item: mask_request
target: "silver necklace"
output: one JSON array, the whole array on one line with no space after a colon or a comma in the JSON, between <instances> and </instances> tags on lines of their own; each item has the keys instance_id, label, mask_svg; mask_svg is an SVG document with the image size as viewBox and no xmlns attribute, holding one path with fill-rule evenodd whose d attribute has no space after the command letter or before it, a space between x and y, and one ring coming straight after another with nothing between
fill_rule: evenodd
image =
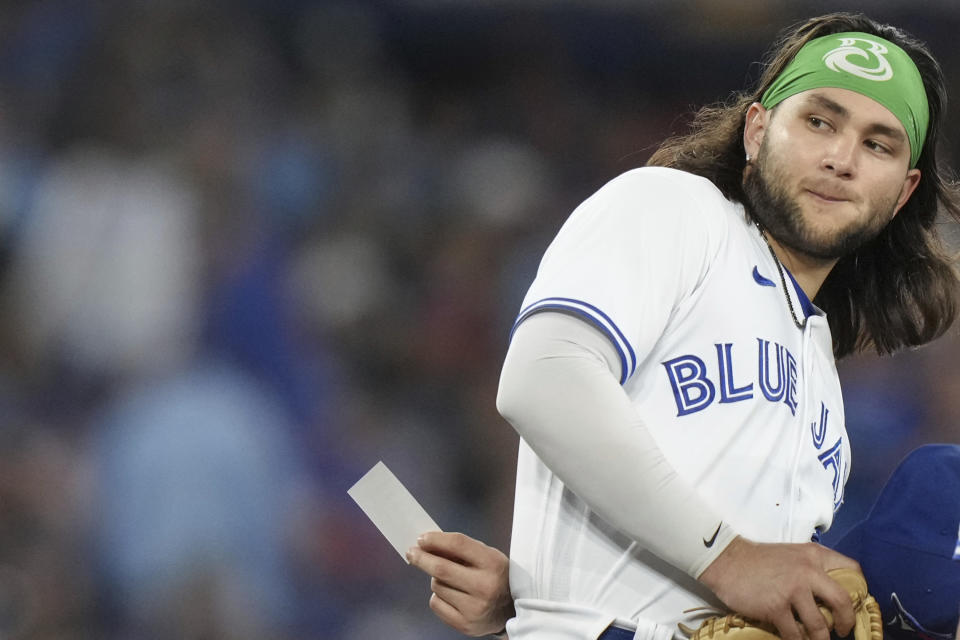
<instances>
[{"instance_id":1,"label":"silver necklace","mask_svg":"<svg viewBox=\"0 0 960 640\"><path fill-rule=\"evenodd\" d=\"M769 240L764 229L758 221L754 221L754 223L765 242L776 265L780 276L782 286L791 318L798 329L804 330L808 319L804 316L802 322L798 320L787 285L784 269Z\"/></svg>"}]
</instances>

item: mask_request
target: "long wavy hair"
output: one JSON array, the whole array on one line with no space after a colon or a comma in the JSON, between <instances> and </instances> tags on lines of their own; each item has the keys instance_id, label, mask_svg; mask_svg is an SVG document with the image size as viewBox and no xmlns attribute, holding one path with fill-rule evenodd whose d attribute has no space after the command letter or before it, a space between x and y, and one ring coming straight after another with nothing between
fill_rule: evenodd
<instances>
[{"instance_id":1,"label":"long wavy hair","mask_svg":"<svg viewBox=\"0 0 960 640\"><path fill-rule=\"evenodd\" d=\"M742 185L745 162L743 139L746 112L752 103L756 103L806 42L821 36L853 30L876 35L895 43L908 53L921 73L930 109L928 133L917 164L922 174L918 187L900 211L878 236L837 262L813 301L827 313L836 357L869 350L888 355L902 348L924 344L942 335L951 325L957 313L958 278L953 259L947 252L937 232L938 213L960 221L960 191L953 177L938 165L937 148L946 108L946 88L941 68L924 44L895 27L879 24L862 14L834 13L810 20L785 31L768 55L756 88L733 95L727 102L703 108L695 114L689 133L668 138L649 159L647 165L678 168L710 179L728 199L748 205Z\"/></svg>"}]
</instances>

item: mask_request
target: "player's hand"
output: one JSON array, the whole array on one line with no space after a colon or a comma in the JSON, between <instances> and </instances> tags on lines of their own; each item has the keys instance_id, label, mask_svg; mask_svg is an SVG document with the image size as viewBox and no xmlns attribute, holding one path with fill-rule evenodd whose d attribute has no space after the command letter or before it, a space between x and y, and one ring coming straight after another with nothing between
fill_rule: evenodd
<instances>
[{"instance_id":1,"label":"player's hand","mask_svg":"<svg viewBox=\"0 0 960 640\"><path fill-rule=\"evenodd\" d=\"M836 633L841 637L848 635L855 624L853 605L847 591L825 573L831 569L843 567L860 569L856 561L816 543L786 544L755 543L738 536L699 577L700 581L712 590L732 610L744 616L775 625L782 640L803 640L803 635L798 623L802 623L810 640L830 640L830 632L825 619L816 604L821 603L833 612Z\"/></svg>"},{"instance_id":2,"label":"player's hand","mask_svg":"<svg viewBox=\"0 0 960 640\"><path fill-rule=\"evenodd\" d=\"M515 615L508 579L509 563L508 557L498 550L461 533L429 532L420 537L418 546L409 550L406 557L409 562L432 577L429 606L442 621L461 633L471 636L482 636L497 633L504 629L506 621Z\"/></svg>"}]
</instances>

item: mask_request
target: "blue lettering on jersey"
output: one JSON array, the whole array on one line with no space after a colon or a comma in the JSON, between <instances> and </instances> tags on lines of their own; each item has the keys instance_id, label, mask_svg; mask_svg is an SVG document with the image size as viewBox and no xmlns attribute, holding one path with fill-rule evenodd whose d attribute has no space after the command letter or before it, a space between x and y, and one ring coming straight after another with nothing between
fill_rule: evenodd
<instances>
[{"instance_id":1,"label":"blue lettering on jersey","mask_svg":"<svg viewBox=\"0 0 960 640\"><path fill-rule=\"evenodd\" d=\"M814 445L818 450L822 448L825 439L829 414L829 410L821 400L821 410L819 424L816 422L811 422L811 432Z\"/></svg>"},{"instance_id":2,"label":"blue lettering on jersey","mask_svg":"<svg viewBox=\"0 0 960 640\"><path fill-rule=\"evenodd\" d=\"M790 409L792 414L795 416L798 405L797 392L797 363L795 358L789 351L784 348L786 355L786 369L787 387L786 394L784 398L784 402Z\"/></svg>"},{"instance_id":3,"label":"blue lettering on jersey","mask_svg":"<svg viewBox=\"0 0 960 640\"><path fill-rule=\"evenodd\" d=\"M715 344L718 358L719 375L720 379L721 403L730 403L749 399L753 397L753 383L737 388L733 379L733 367L731 357L731 350L733 345L731 343Z\"/></svg>"},{"instance_id":4,"label":"blue lettering on jersey","mask_svg":"<svg viewBox=\"0 0 960 640\"><path fill-rule=\"evenodd\" d=\"M731 403L754 398L754 382L738 385L735 370L732 354L733 343L715 343L718 378L716 383L708 377L708 367L702 358L692 354L680 356L663 362L675 399L679 416L688 415L705 409L716 400L719 387L719 403ZM758 367L757 380L764 397L771 402L783 402L790 410L795 416L798 405L797 393L798 373L796 360L787 348L774 342L758 339ZM770 366L771 352L776 355L776 367L772 371Z\"/></svg>"},{"instance_id":5,"label":"blue lettering on jersey","mask_svg":"<svg viewBox=\"0 0 960 640\"><path fill-rule=\"evenodd\" d=\"M707 369L703 360L693 355L688 355L672 359L663 363L666 369L673 391L678 409L678 417L699 411L707 407L713 402L715 395L715 386L706 376Z\"/></svg>"},{"instance_id":6,"label":"blue lettering on jersey","mask_svg":"<svg viewBox=\"0 0 960 640\"><path fill-rule=\"evenodd\" d=\"M758 338L758 379L761 390L767 400L774 402L783 401L790 409L795 416L797 405L796 387L797 381L797 366L795 358L785 346ZM776 355L776 386L771 381L770 353L771 343Z\"/></svg>"},{"instance_id":7,"label":"blue lettering on jersey","mask_svg":"<svg viewBox=\"0 0 960 640\"><path fill-rule=\"evenodd\" d=\"M766 399L772 402L778 402L784 398L787 386L786 381L784 358L784 348L775 344L776 362L776 387L770 381L770 355L769 350L770 342L762 339L758 338L759 382L760 388Z\"/></svg>"},{"instance_id":8,"label":"blue lettering on jersey","mask_svg":"<svg viewBox=\"0 0 960 640\"><path fill-rule=\"evenodd\" d=\"M733 355L733 343L716 343L715 348L717 369L711 369L703 358L691 353L662 362L674 395L678 417L702 411L714 403L732 403L754 398L754 382L745 380L742 371L736 376ZM785 404L795 417L798 407L798 363L789 349L775 342L757 338L757 376L755 380L763 397L769 402ZM841 437L828 449L818 454L818 460L830 476L833 490L834 510L838 509L843 500L844 461ZM822 450L827 439L830 411L821 400L819 421L809 422L812 442L817 452ZM714 380L707 374L716 370L717 376Z\"/></svg>"},{"instance_id":9,"label":"blue lettering on jersey","mask_svg":"<svg viewBox=\"0 0 960 640\"><path fill-rule=\"evenodd\" d=\"M825 468L832 473L832 483L834 495L834 510L836 511L840 506L843 500L842 445L842 437L829 449L818 456L818 458Z\"/></svg>"}]
</instances>

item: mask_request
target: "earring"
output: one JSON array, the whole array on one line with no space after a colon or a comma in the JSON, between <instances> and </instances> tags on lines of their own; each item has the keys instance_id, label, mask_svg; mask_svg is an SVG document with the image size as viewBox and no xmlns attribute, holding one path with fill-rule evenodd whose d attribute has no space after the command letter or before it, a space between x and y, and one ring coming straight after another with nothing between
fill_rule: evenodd
<instances>
[{"instance_id":1,"label":"earring","mask_svg":"<svg viewBox=\"0 0 960 640\"><path fill-rule=\"evenodd\" d=\"M746 153L745 159L746 157L746 161L748 164L751 160L751 155L748 153Z\"/></svg>"}]
</instances>

